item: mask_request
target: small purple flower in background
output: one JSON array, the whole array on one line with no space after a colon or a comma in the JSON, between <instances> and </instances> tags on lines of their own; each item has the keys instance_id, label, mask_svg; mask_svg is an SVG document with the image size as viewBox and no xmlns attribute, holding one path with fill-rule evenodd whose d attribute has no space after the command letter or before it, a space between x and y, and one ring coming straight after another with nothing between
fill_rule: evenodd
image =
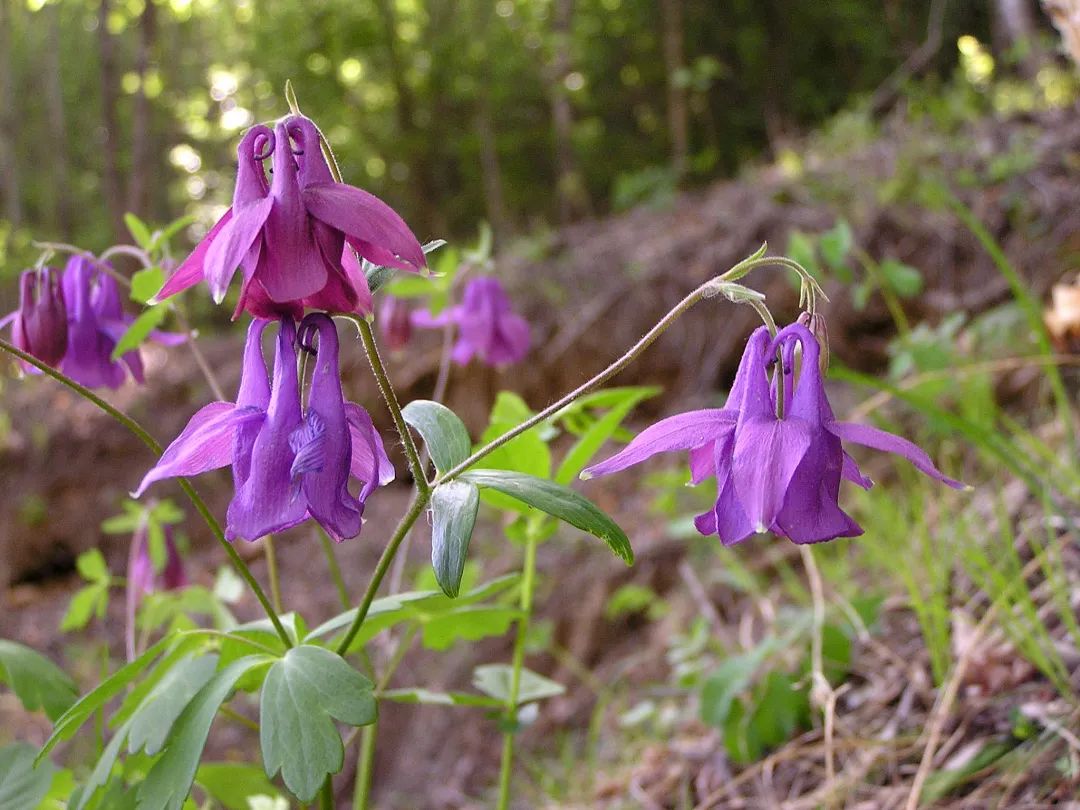
<instances>
[{"instance_id":1,"label":"small purple flower in background","mask_svg":"<svg viewBox=\"0 0 1080 810\"><path fill-rule=\"evenodd\" d=\"M713 509L694 520L701 534L718 534L725 546L736 543L756 532L770 531L800 544L862 534L862 529L838 505L841 478L868 489L872 484L843 449L842 441L850 441L903 456L922 472L956 489L965 485L943 475L924 452L909 441L873 427L836 421L825 395L820 368L820 346L806 326L793 323L771 339L764 326L755 331L747 344L726 408L688 412L663 420L645 430L618 454L583 471L584 478L615 473L661 452L689 449L692 480L695 484L715 474L719 493ZM782 385L771 387L767 371L780 354ZM794 367L796 345L802 346L803 362L797 382ZM784 416L776 415L779 403Z\"/></svg>"},{"instance_id":2,"label":"small purple flower in background","mask_svg":"<svg viewBox=\"0 0 1080 810\"><path fill-rule=\"evenodd\" d=\"M166 478L192 475L231 465L236 490L227 511L226 534L229 539L253 540L295 526L311 516L339 541L359 534L364 503L374 488L394 480L394 471L366 410L343 399L338 371L338 341L332 320L321 314L304 319L299 332L305 339L317 331L319 344L306 415L301 407L295 343L296 331L290 319L282 320L276 344L272 384L268 379L260 341L266 321L254 321L249 330L237 403L214 402L197 412L140 483L136 497L154 482ZM359 496L351 496L347 486L351 476L362 482Z\"/></svg>"},{"instance_id":3,"label":"small purple flower in background","mask_svg":"<svg viewBox=\"0 0 1080 810\"><path fill-rule=\"evenodd\" d=\"M379 331L385 345L392 351L399 351L407 346L412 336L411 308L407 300L393 296L385 295L379 308L377 323Z\"/></svg>"},{"instance_id":4,"label":"small purple flower in background","mask_svg":"<svg viewBox=\"0 0 1080 810\"><path fill-rule=\"evenodd\" d=\"M0 321L0 328L10 323L12 327L12 343L18 348L32 355L47 365L54 366L60 362L67 349L68 334L67 315L59 272L53 268L44 267L23 272L20 277L20 303L18 309ZM37 374L37 368L23 362L24 370Z\"/></svg>"},{"instance_id":5,"label":"small purple flower in background","mask_svg":"<svg viewBox=\"0 0 1080 810\"><path fill-rule=\"evenodd\" d=\"M247 130L238 149L239 166L232 208L224 215L157 294L156 299L165 299L205 278L216 302L221 302L237 268L242 266L244 278L237 314L244 310L260 318L300 317L304 307L335 312L369 314L373 307L365 275L353 252L378 265L416 272L427 265L421 246L401 217L374 195L334 180L321 150L319 132L311 120L295 114L277 122L273 131L262 125ZM268 183L261 164L272 154L273 177Z\"/></svg>"},{"instance_id":6,"label":"small purple flower in background","mask_svg":"<svg viewBox=\"0 0 1080 810\"><path fill-rule=\"evenodd\" d=\"M125 353L119 362L112 359L112 352L135 317L124 313L118 282L109 273L94 264L89 258L77 255L70 259L63 274L62 285L67 314L67 350L59 368L62 372L81 384L91 388L105 386L116 389L125 381L125 365L137 382L144 382L142 361L137 350ZM166 345L174 345L187 339L186 335L156 331L151 333L151 338Z\"/></svg>"},{"instance_id":7,"label":"small purple flower in background","mask_svg":"<svg viewBox=\"0 0 1080 810\"><path fill-rule=\"evenodd\" d=\"M487 365L498 366L516 363L524 358L530 346L530 331L528 322L514 312L510 300L500 282L492 276L473 278L467 283L461 304L449 308L436 317L423 310L412 313L413 325L428 328L442 327L453 322L459 330L452 356L456 364L465 365L475 356Z\"/></svg>"},{"instance_id":8,"label":"small purple flower in background","mask_svg":"<svg viewBox=\"0 0 1080 810\"><path fill-rule=\"evenodd\" d=\"M161 572L155 572L149 548L149 528L144 521L134 533L129 554L126 581L126 606L127 622L126 643L129 662L136 657L135 630L137 607L144 597L156 591L173 590L185 587L188 582L183 560L175 543L171 526L161 527L164 535L166 559Z\"/></svg>"}]
</instances>

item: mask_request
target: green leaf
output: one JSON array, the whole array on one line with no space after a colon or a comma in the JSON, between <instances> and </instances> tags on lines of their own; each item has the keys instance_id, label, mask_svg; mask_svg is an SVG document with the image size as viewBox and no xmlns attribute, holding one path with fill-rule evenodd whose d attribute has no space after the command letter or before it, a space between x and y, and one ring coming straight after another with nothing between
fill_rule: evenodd
<instances>
[{"instance_id":1,"label":"green leaf","mask_svg":"<svg viewBox=\"0 0 1080 810\"><path fill-rule=\"evenodd\" d=\"M175 220L163 228L160 232L154 246L156 248L158 242L170 240L181 230L193 224L197 221L196 217L192 215L185 215Z\"/></svg>"},{"instance_id":2,"label":"green leaf","mask_svg":"<svg viewBox=\"0 0 1080 810\"><path fill-rule=\"evenodd\" d=\"M164 752L149 771L138 791L139 810L181 810L192 785L212 721L240 678L251 669L274 661L267 656L258 655L245 658L235 662L215 674L198 692L179 715L169 734Z\"/></svg>"},{"instance_id":3,"label":"green leaf","mask_svg":"<svg viewBox=\"0 0 1080 810\"><path fill-rule=\"evenodd\" d=\"M896 293L902 297L909 298L918 294L923 289L923 278L921 273L918 269L892 258L887 258L880 263L879 269L886 284Z\"/></svg>"},{"instance_id":4,"label":"green leaf","mask_svg":"<svg viewBox=\"0 0 1080 810\"><path fill-rule=\"evenodd\" d=\"M190 655L169 668L140 703L138 708L131 717L128 726L128 754L143 751L152 756L160 752L176 719L194 697L214 675L218 660L216 655Z\"/></svg>"},{"instance_id":5,"label":"green leaf","mask_svg":"<svg viewBox=\"0 0 1080 810\"><path fill-rule=\"evenodd\" d=\"M382 691L380 699L409 704L439 705L446 706L465 706L495 708L503 707L504 703L495 698L470 694L437 692L422 688L405 688Z\"/></svg>"},{"instance_id":6,"label":"green leaf","mask_svg":"<svg viewBox=\"0 0 1080 810\"><path fill-rule=\"evenodd\" d=\"M98 549L91 549L78 556L76 563L77 570L84 579L90 582L109 582L110 576L104 557Z\"/></svg>"},{"instance_id":7,"label":"green leaf","mask_svg":"<svg viewBox=\"0 0 1080 810\"><path fill-rule=\"evenodd\" d=\"M638 403L654 395L660 389L639 388L632 389L630 394L612 406L606 414L587 428L565 457L557 470L555 481L563 485L569 485L587 465L602 445L613 435L627 415Z\"/></svg>"},{"instance_id":8,"label":"green leaf","mask_svg":"<svg viewBox=\"0 0 1080 810\"><path fill-rule=\"evenodd\" d=\"M151 250L153 241L149 227L138 217L133 213L129 212L124 214L124 222L138 246L147 251Z\"/></svg>"},{"instance_id":9,"label":"green leaf","mask_svg":"<svg viewBox=\"0 0 1080 810\"><path fill-rule=\"evenodd\" d=\"M260 767L238 762L220 762L200 764L194 780L204 791L228 810L250 810L249 797L266 796L276 799L281 796L280 791L268 780Z\"/></svg>"},{"instance_id":10,"label":"green leaf","mask_svg":"<svg viewBox=\"0 0 1080 810\"><path fill-rule=\"evenodd\" d=\"M144 310L126 330L114 348L110 358L114 361L118 361L124 354L137 348L144 342L151 332L159 326L164 319L168 309L163 306L156 306Z\"/></svg>"},{"instance_id":11,"label":"green leaf","mask_svg":"<svg viewBox=\"0 0 1080 810\"><path fill-rule=\"evenodd\" d=\"M725 729L736 697L749 686L756 672L772 649L768 645L761 644L746 653L726 658L703 684L700 703L701 718L704 723L718 729Z\"/></svg>"},{"instance_id":12,"label":"green leaf","mask_svg":"<svg viewBox=\"0 0 1080 810\"><path fill-rule=\"evenodd\" d=\"M832 269L837 270L842 268L853 245L853 236L850 225L843 219L837 221L833 229L821 235L819 239L819 244L822 256Z\"/></svg>"},{"instance_id":13,"label":"green leaf","mask_svg":"<svg viewBox=\"0 0 1080 810\"><path fill-rule=\"evenodd\" d=\"M566 522L605 541L614 553L628 564L633 563L633 552L627 537L614 521L590 501L569 488L553 482L520 473L501 470L471 470L462 474L461 478L484 488L491 488Z\"/></svg>"},{"instance_id":14,"label":"green leaf","mask_svg":"<svg viewBox=\"0 0 1080 810\"><path fill-rule=\"evenodd\" d=\"M46 755L60 741L70 738L90 716L147 669L149 665L166 647L171 640L167 638L163 638L105 680L96 688L79 699L55 722L53 732L38 755L39 760Z\"/></svg>"},{"instance_id":15,"label":"green leaf","mask_svg":"<svg viewBox=\"0 0 1080 810\"><path fill-rule=\"evenodd\" d=\"M333 719L352 726L363 726L374 722L377 715L372 683L337 655L321 647L304 645L291 649L271 667L264 684L260 702L260 738L266 774L272 778L280 770L285 784L302 802L312 801L328 775L337 773L343 765L343 744Z\"/></svg>"},{"instance_id":16,"label":"green leaf","mask_svg":"<svg viewBox=\"0 0 1080 810\"><path fill-rule=\"evenodd\" d=\"M146 304L159 291L166 281L166 274L160 266L151 266L138 271L132 276L131 281L130 297L135 301L141 304Z\"/></svg>"},{"instance_id":17,"label":"green leaf","mask_svg":"<svg viewBox=\"0 0 1080 810\"><path fill-rule=\"evenodd\" d=\"M950 793L968 782L979 773L992 766L1015 747L1015 743L1003 741L990 741L962 765L956 768L937 770L928 775L920 795L920 806L935 804Z\"/></svg>"},{"instance_id":18,"label":"green leaf","mask_svg":"<svg viewBox=\"0 0 1080 810\"><path fill-rule=\"evenodd\" d=\"M460 481L450 481L436 487L432 492L431 503L433 525L432 532L432 565L437 580L444 593L451 598L458 595L466 558L479 506L479 489L473 484Z\"/></svg>"},{"instance_id":19,"label":"green leaf","mask_svg":"<svg viewBox=\"0 0 1080 810\"><path fill-rule=\"evenodd\" d=\"M426 400L418 400L408 403L402 411L402 415L406 422L420 434L439 473L445 472L468 458L471 451L471 441L466 427L452 411L439 403Z\"/></svg>"},{"instance_id":20,"label":"green leaf","mask_svg":"<svg viewBox=\"0 0 1080 810\"><path fill-rule=\"evenodd\" d=\"M790 232L786 251L786 255L806 269L809 273L820 281L822 274L817 262L815 244L812 238L800 230L794 230Z\"/></svg>"},{"instance_id":21,"label":"green leaf","mask_svg":"<svg viewBox=\"0 0 1080 810\"><path fill-rule=\"evenodd\" d=\"M16 742L0 748L0 808L9 808L13 810L35 808L45 797L48 793L57 769L51 762L45 761L35 766L36 749L26 743Z\"/></svg>"},{"instance_id":22,"label":"green leaf","mask_svg":"<svg viewBox=\"0 0 1080 810\"><path fill-rule=\"evenodd\" d=\"M548 479L551 472L551 454L547 444L554 432L549 424L541 424L527 431L489 453L484 462L487 468L509 470ZM496 439L533 416L533 412L518 394L504 391L498 394L492 408L489 424L482 436L479 444L484 445ZM502 496L497 493L486 492L481 495L489 505L501 510L522 511L520 504L513 499Z\"/></svg>"},{"instance_id":23,"label":"green leaf","mask_svg":"<svg viewBox=\"0 0 1080 810\"><path fill-rule=\"evenodd\" d=\"M476 641L487 637L500 636L506 633L515 620L522 616L520 609L507 607L471 606L436 616L423 622L422 641L425 648L442 652L450 648L457 640Z\"/></svg>"},{"instance_id":24,"label":"green leaf","mask_svg":"<svg viewBox=\"0 0 1080 810\"><path fill-rule=\"evenodd\" d=\"M496 699L504 705L510 700L513 670L511 666L502 664L476 666L473 675L473 685L480 691ZM565 686L538 674L526 668L522 668L518 693L518 706L526 703L560 695L565 692Z\"/></svg>"},{"instance_id":25,"label":"green leaf","mask_svg":"<svg viewBox=\"0 0 1080 810\"><path fill-rule=\"evenodd\" d=\"M7 683L28 712L43 709L50 720L55 721L67 711L77 698L77 688L71 678L47 658L31 648L15 642L0 639L0 681Z\"/></svg>"},{"instance_id":26,"label":"green leaf","mask_svg":"<svg viewBox=\"0 0 1080 810\"><path fill-rule=\"evenodd\" d=\"M363 260L362 264L368 283L370 291L373 293L389 282L399 272L393 268L379 266ZM421 245L425 256L447 244L444 239L436 239ZM412 274L404 277L408 279L416 278ZM428 277L421 277L420 280L428 280Z\"/></svg>"},{"instance_id":27,"label":"green leaf","mask_svg":"<svg viewBox=\"0 0 1080 810\"><path fill-rule=\"evenodd\" d=\"M765 748L777 747L790 739L793 735L809 718L809 700L806 688L797 688L793 679L788 675L774 670L768 673L756 699L756 705L750 721L753 729L753 736Z\"/></svg>"},{"instance_id":28,"label":"green leaf","mask_svg":"<svg viewBox=\"0 0 1080 810\"><path fill-rule=\"evenodd\" d=\"M76 592L71 601L67 611L62 619L59 630L67 632L84 628L95 614L103 619L108 603L108 582L99 582L87 586Z\"/></svg>"},{"instance_id":29,"label":"green leaf","mask_svg":"<svg viewBox=\"0 0 1080 810\"><path fill-rule=\"evenodd\" d=\"M509 574L479 586L454 600L435 590L408 592L374 600L365 621L350 650L358 649L380 632L401 622L411 620L421 622L428 621L433 617L483 601L505 592L519 581L520 574ZM350 625L356 614L356 609L351 609L329 620L306 635L306 641L329 635Z\"/></svg>"}]
</instances>

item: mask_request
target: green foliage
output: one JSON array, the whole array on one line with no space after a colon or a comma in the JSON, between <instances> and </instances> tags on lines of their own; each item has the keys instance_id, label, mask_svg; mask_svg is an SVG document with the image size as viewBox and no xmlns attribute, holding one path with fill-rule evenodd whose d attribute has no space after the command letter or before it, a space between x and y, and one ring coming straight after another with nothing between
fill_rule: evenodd
<instances>
[{"instance_id":1,"label":"green foliage","mask_svg":"<svg viewBox=\"0 0 1080 810\"><path fill-rule=\"evenodd\" d=\"M438 583L447 596L454 597L458 595L466 558L479 506L479 490L476 485L461 481L451 481L435 487L431 497L432 527L432 564Z\"/></svg>"},{"instance_id":2,"label":"green foliage","mask_svg":"<svg viewBox=\"0 0 1080 810\"><path fill-rule=\"evenodd\" d=\"M413 400L402 409L402 415L407 423L421 435L438 472L444 473L466 459L470 455L471 443L466 427L450 409L439 403L426 400Z\"/></svg>"},{"instance_id":3,"label":"green foliage","mask_svg":"<svg viewBox=\"0 0 1080 810\"><path fill-rule=\"evenodd\" d=\"M252 797L263 796L275 799L281 797L281 793L266 777L261 767L236 762L202 763L196 772L195 783L204 791L227 810L253 810L253 806L249 801Z\"/></svg>"},{"instance_id":4,"label":"green foliage","mask_svg":"<svg viewBox=\"0 0 1080 810\"><path fill-rule=\"evenodd\" d=\"M14 743L0 748L0 807L9 808L35 808L48 794L57 770L53 764L48 761L35 765L36 750L31 746L24 743Z\"/></svg>"},{"instance_id":5,"label":"green foliage","mask_svg":"<svg viewBox=\"0 0 1080 810\"><path fill-rule=\"evenodd\" d=\"M302 645L291 649L271 666L264 684L260 700L260 740L266 773L272 778L280 769L285 786L303 802L313 799L328 775L338 772L343 764L343 747L340 735L334 724L335 719L353 727L374 723L377 715L372 683L335 654L320 647Z\"/></svg>"},{"instance_id":6,"label":"green foliage","mask_svg":"<svg viewBox=\"0 0 1080 810\"><path fill-rule=\"evenodd\" d=\"M633 560L633 552L626 534L603 512L590 501L569 488L541 478L503 470L472 469L462 474L461 479L483 488L490 488L570 524L605 541L614 553L629 565Z\"/></svg>"},{"instance_id":7,"label":"green foliage","mask_svg":"<svg viewBox=\"0 0 1080 810\"><path fill-rule=\"evenodd\" d=\"M510 700L513 672L512 667L502 664L480 665L474 670L473 677L474 687L505 705ZM518 706L563 694L565 686L522 667L517 702Z\"/></svg>"},{"instance_id":8,"label":"green foliage","mask_svg":"<svg viewBox=\"0 0 1080 810\"><path fill-rule=\"evenodd\" d=\"M104 618L109 600L109 589L112 584L112 579L100 550L92 549L78 556L76 563L80 576L89 583L74 594L60 625L60 631L67 631L83 629L95 615L99 620Z\"/></svg>"},{"instance_id":9,"label":"green foliage","mask_svg":"<svg viewBox=\"0 0 1080 810\"><path fill-rule=\"evenodd\" d=\"M77 697L77 689L70 677L44 656L32 649L16 642L0 639L0 682L7 683L27 711L43 710L50 720L55 721L68 710Z\"/></svg>"}]
</instances>

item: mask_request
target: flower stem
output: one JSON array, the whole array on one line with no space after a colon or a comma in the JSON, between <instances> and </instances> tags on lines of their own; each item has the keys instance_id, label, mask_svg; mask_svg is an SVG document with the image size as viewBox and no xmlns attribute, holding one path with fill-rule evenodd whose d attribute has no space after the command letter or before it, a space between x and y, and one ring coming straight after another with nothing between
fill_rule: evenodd
<instances>
[{"instance_id":1,"label":"flower stem","mask_svg":"<svg viewBox=\"0 0 1080 810\"><path fill-rule=\"evenodd\" d=\"M377 721L364 727L361 733L361 747L358 759L358 770L354 788L354 795L353 806L354 810L367 810L370 799L374 761Z\"/></svg>"},{"instance_id":2,"label":"flower stem","mask_svg":"<svg viewBox=\"0 0 1080 810\"><path fill-rule=\"evenodd\" d=\"M377 592L403 540L426 506L430 497L429 492L422 492L418 489L407 511L399 523L393 535L381 555L353 622L337 648L338 655L344 655L362 626Z\"/></svg>"},{"instance_id":3,"label":"flower stem","mask_svg":"<svg viewBox=\"0 0 1080 810\"><path fill-rule=\"evenodd\" d=\"M317 534L326 557L331 576L334 582L343 609L348 610L350 603L347 588L334 550L333 543L323 528L317 525Z\"/></svg>"},{"instance_id":4,"label":"flower stem","mask_svg":"<svg viewBox=\"0 0 1080 810\"><path fill-rule=\"evenodd\" d=\"M178 478L180 486L208 526L215 538L223 548L234 566L247 584L267 615L287 649L294 645L263 590L242 558L230 542L225 538L223 530L205 502L186 478ZM161 446L139 423L98 396L94 392L1 338L0 349L37 368L45 374L64 385L99 408L126 428L158 456L162 453Z\"/></svg>"},{"instance_id":5,"label":"flower stem","mask_svg":"<svg viewBox=\"0 0 1080 810\"><path fill-rule=\"evenodd\" d=\"M703 283L685 297L659 321L623 355L598 374L529 419L480 448L463 461L435 479L434 485L453 480L490 453L553 415L580 397L606 382L627 367L639 356L684 313L703 298L710 297L722 291L722 286L727 280L728 273Z\"/></svg>"},{"instance_id":6,"label":"flower stem","mask_svg":"<svg viewBox=\"0 0 1080 810\"><path fill-rule=\"evenodd\" d=\"M280 582L274 543L272 535L266 535L263 540L270 584L271 597L275 612L279 614L283 612Z\"/></svg>"},{"instance_id":7,"label":"flower stem","mask_svg":"<svg viewBox=\"0 0 1080 810\"><path fill-rule=\"evenodd\" d=\"M537 546L537 523L530 522L527 534L520 599L521 616L518 622L512 661L511 685L506 705L506 712L500 772L498 810L506 810L509 806L512 769L520 690L526 640L531 616L535 578Z\"/></svg>"},{"instance_id":8,"label":"flower stem","mask_svg":"<svg viewBox=\"0 0 1080 810\"><path fill-rule=\"evenodd\" d=\"M319 804L320 810L334 810L335 806L332 782L332 776L327 776L319 795Z\"/></svg>"},{"instance_id":9,"label":"flower stem","mask_svg":"<svg viewBox=\"0 0 1080 810\"><path fill-rule=\"evenodd\" d=\"M400 405L382 362L370 323L364 317L349 315L348 318L355 323L363 343L368 360L383 398L389 410L404 447L408 462L417 490L426 497L431 489L426 477L415 442L403 418Z\"/></svg>"}]
</instances>

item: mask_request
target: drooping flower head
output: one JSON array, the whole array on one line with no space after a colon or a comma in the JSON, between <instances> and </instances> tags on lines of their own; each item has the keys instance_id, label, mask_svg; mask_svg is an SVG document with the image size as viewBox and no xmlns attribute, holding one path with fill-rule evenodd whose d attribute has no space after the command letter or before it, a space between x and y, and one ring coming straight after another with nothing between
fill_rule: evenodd
<instances>
[{"instance_id":1,"label":"drooping flower head","mask_svg":"<svg viewBox=\"0 0 1080 810\"><path fill-rule=\"evenodd\" d=\"M138 383L144 380L142 362L137 349L124 353L118 362L112 359L112 351L135 318L124 312L118 283L109 272L84 256L76 255L66 265L62 281L62 288L67 314L67 350L59 367L62 372L76 381L90 388L106 386L115 389L122 385L126 377L125 368ZM166 345L173 345L186 341L186 335L154 331L150 338Z\"/></svg>"},{"instance_id":2,"label":"drooping flower head","mask_svg":"<svg viewBox=\"0 0 1080 810\"><path fill-rule=\"evenodd\" d=\"M428 328L441 327L453 322L459 330L452 356L456 363L465 365L475 356L487 365L500 366L519 362L527 353L531 342L528 322L514 312L509 298L499 281L493 275L471 279L466 285L461 304L449 308L436 317L423 310L413 313L412 320L415 325Z\"/></svg>"},{"instance_id":3,"label":"drooping flower head","mask_svg":"<svg viewBox=\"0 0 1080 810\"><path fill-rule=\"evenodd\" d=\"M399 351L407 346L412 336L411 308L405 299L394 296L385 295L379 308L377 323L380 335L385 345L392 351Z\"/></svg>"},{"instance_id":4,"label":"drooping flower head","mask_svg":"<svg viewBox=\"0 0 1080 810\"><path fill-rule=\"evenodd\" d=\"M320 337L306 414L302 408L297 370L296 331L290 318L283 319L276 340L272 382L268 377L260 342L266 321L254 321L249 330L237 403L213 402L197 412L140 483L136 497L157 480L179 476L189 476L231 465L235 491L227 510L226 537L252 540L290 528L312 516L338 541L358 535L365 501L375 487L393 481L394 473L379 436L365 410L343 398L338 370L338 345L333 323L326 315L311 315L301 323L300 333L308 347L315 332ZM360 480L359 494L353 497L348 488L350 477Z\"/></svg>"},{"instance_id":5,"label":"drooping flower head","mask_svg":"<svg viewBox=\"0 0 1080 810\"><path fill-rule=\"evenodd\" d=\"M294 114L278 122L273 129L260 125L247 130L238 148L239 167L233 205L165 284L156 298L165 299L205 278L215 300L221 302L238 267L243 269L243 285L236 315L245 310L259 318L291 317L298 320L305 307L333 312L369 314L372 307L367 281L355 253L377 264L415 272L427 265L421 246L400 216L378 198L355 187L334 181L321 148L321 137L312 120ZM268 157L272 163L272 180L268 182L262 165Z\"/></svg>"},{"instance_id":6,"label":"drooping flower head","mask_svg":"<svg viewBox=\"0 0 1080 810\"><path fill-rule=\"evenodd\" d=\"M715 474L719 493L713 509L697 518L694 524L702 534L718 534L725 546L736 543L755 533L770 531L799 543L812 543L861 534L863 529L838 506L842 478L868 489L872 484L842 448L843 439L904 456L924 473L956 489L965 485L943 475L921 449L904 439L869 426L836 421L824 392L820 367L820 348L813 334L802 324L791 324L771 339L763 326L749 338L726 408L694 411L665 419L642 432L622 452L584 471L583 478L615 473L660 452L689 449L693 483ZM779 357L780 384L771 385L768 373ZM801 372L795 377L796 345L802 348Z\"/></svg>"},{"instance_id":7,"label":"drooping flower head","mask_svg":"<svg viewBox=\"0 0 1080 810\"><path fill-rule=\"evenodd\" d=\"M20 275L20 299L19 308L1 321L0 326L10 323L12 327L12 344L52 367L60 362L66 352L68 336L67 315L59 271L49 266L25 271ZM37 372L33 366L23 364L24 370Z\"/></svg>"},{"instance_id":8,"label":"drooping flower head","mask_svg":"<svg viewBox=\"0 0 1080 810\"><path fill-rule=\"evenodd\" d=\"M166 558L162 571L156 571L150 552L148 526L143 522L134 533L129 553L126 580L126 608L127 620L126 643L129 662L136 657L135 640L135 622L138 606L144 597L157 591L173 590L185 587L189 583L183 560L174 539L171 526L163 526Z\"/></svg>"}]
</instances>

